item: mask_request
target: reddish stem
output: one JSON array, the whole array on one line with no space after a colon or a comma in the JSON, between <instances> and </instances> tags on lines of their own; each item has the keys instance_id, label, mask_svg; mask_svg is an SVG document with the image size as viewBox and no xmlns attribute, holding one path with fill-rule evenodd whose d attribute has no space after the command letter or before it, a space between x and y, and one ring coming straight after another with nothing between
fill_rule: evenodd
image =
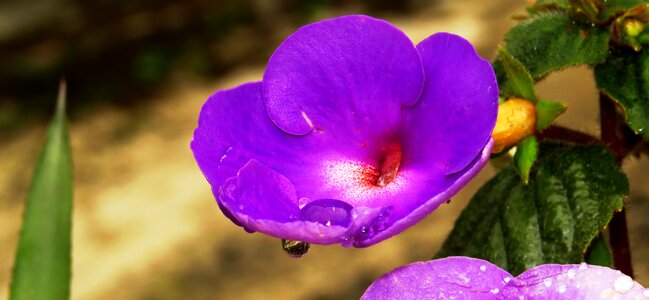
<instances>
[{"instance_id":1,"label":"reddish stem","mask_svg":"<svg viewBox=\"0 0 649 300\"><path fill-rule=\"evenodd\" d=\"M628 130L622 130L624 122L620 122L620 118L617 111L616 106L612 99L603 93L600 93L600 117L601 139L607 147L611 150L620 166L624 158L628 153L635 143L630 140L625 138L629 136ZM609 224L609 240L613 253L613 260L616 268L626 274L632 277L634 276L633 272L627 226L625 208L615 214Z\"/></svg>"},{"instance_id":2,"label":"reddish stem","mask_svg":"<svg viewBox=\"0 0 649 300\"><path fill-rule=\"evenodd\" d=\"M564 141L580 144L588 145L595 144L600 144L603 142L595 137L586 133L560 126L552 125L536 135L541 141L546 139Z\"/></svg>"}]
</instances>

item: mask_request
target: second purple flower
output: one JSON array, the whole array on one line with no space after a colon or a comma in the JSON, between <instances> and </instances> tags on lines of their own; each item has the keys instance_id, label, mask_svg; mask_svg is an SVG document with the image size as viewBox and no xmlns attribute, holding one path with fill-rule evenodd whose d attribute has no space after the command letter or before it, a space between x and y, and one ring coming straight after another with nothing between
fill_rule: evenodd
<instances>
[{"instance_id":1,"label":"second purple flower","mask_svg":"<svg viewBox=\"0 0 649 300\"><path fill-rule=\"evenodd\" d=\"M345 16L316 23L302 27L283 42L271 57L262 80L214 93L203 106L191 146L198 165L209 182L220 208L233 222L250 232L257 231L279 238L322 244L340 243L345 246L365 247L395 235L417 222L447 200L479 172L488 159L492 145L490 137L496 119L498 90L494 73L488 61L479 57L467 41L453 34L439 33L431 36L415 46L404 33L387 22L365 16Z\"/></svg>"}]
</instances>

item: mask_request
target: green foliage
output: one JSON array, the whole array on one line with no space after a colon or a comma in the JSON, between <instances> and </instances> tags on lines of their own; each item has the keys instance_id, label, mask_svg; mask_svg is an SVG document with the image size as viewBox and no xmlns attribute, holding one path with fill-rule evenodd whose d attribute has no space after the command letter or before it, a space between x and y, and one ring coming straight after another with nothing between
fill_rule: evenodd
<instances>
[{"instance_id":1,"label":"green foliage","mask_svg":"<svg viewBox=\"0 0 649 300\"><path fill-rule=\"evenodd\" d=\"M524 184L528 184L529 180L529 175L538 155L538 145L537 140L535 136L531 135L522 140L518 145L514 158L514 164L519 173Z\"/></svg>"},{"instance_id":2,"label":"green foliage","mask_svg":"<svg viewBox=\"0 0 649 300\"><path fill-rule=\"evenodd\" d=\"M648 5L647 0L607 0L601 14L601 19L606 20L621 14L625 11L632 8L636 7L640 5Z\"/></svg>"},{"instance_id":3,"label":"green foliage","mask_svg":"<svg viewBox=\"0 0 649 300\"><path fill-rule=\"evenodd\" d=\"M624 199L628 194L628 183L626 177L619 169L612 155L602 146L569 146L545 143L540 146L540 155L536 165L530 175L529 185L521 184L514 167L506 168L480 189L456 222L454 228L435 257L462 255L486 259L516 275L529 268L543 263L577 263L582 261L586 249L591 241L610 220L614 211L622 209Z\"/></svg>"},{"instance_id":4,"label":"green foliage","mask_svg":"<svg viewBox=\"0 0 649 300\"><path fill-rule=\"evenodd\" d=\"M597 238L594 239L589 248L585 260L588 264L609 267L613 267L613 261L610 249L601 233Z\"/></svg>"},{"instance_id":5,"label":"green foliage","mask_svg":"<svg viewBox=\"0 0 649 300\"><path fill-rule=\"evenodd\" d=\"M521 22L510 31L505 37L507 50L512 56L520 61L529 71L534 80L538 80L550 72L573 66L598 64L604 61L608 53L609 31L596 27L578 23L571 19L568 14L558 11L553 11L536 14L529 19ZM505 70L501 62L495 61L494 66L501 89L508 86Z\"/></svg>"},{"instance_id":6,"label":"green foliage","mask_svg":"<svg viewBox=\"0 0 649 300\"><path fill-rule=\"evenodd\" d=\"M585 17L587 21L593 22L598 22L598 17L600 13L600 5L598 0L570 0L569 2L575 16L576 15L580 15Z\"/></svg>"},{"instance_id":7,"label":"green foliage","mask_svg":"<svg viewBox=\"0 0 649 300\"><path fill-rule=\"evenodd\" d=\"M23 224L17 249L10 293L10 300L52 299L57 300L68 299L70 291L71 237L72 187L72 168L71 155L65 111L65 88L62 84L60 91L57 109L47 134L45 144L36 165L24 212Z\"/></svg>"},{"instance_id":8,"label":"green foliage","mask_svg":"<svg viewBox=\"0 0 649 300\"><path fill-rule=\"evenodd\" d=\"M628 124L637 133L642 133L645 138L649 138L649 49L645 49L639 52L624 48L617 49L613 49L611 54L604 63L595 67L595 77L598 88L612 98L624 109Z\"/></svg>"},{"instance_id":9,"label":"green foliage","mask_svg":"<svg viewBox=\"0 0 649 300\"><path fill-rule=\"evenodd\" d=\"M537 115L536 128L538 132L542 131L552 124L553 121L560 115L566 111L567 107L563 103L555 101L540 99L536 104Z\"/></svg>"},{"instance_id":10,"label":"green foliage","mask_svg":"<svg viewBox=\"0 0 649 300\"><path fill-rule=\"evenodd\" d=\"M513 96L532 101L532 102L536 102L537 98L534 86L534 82L531 76L525 67L516 59L508 53L506 49L501 47L498 53L498 61L501 63L506 75L508 85L510 87L503 89L503 96L508 97ZM507 90L510 94L505 94Z\"/></svg>"},{"instance_id":11,"label":"green foliage","mask_svg":"<svg viewBox=\"0 0 649 300\"><path fill-rule=\"evenodd\" d=\"M533 6L536 7L546 7L551 6L559 8L569 8L569 1L567 0L539 0L535 2Z\"/></svg>"}]
</instances>

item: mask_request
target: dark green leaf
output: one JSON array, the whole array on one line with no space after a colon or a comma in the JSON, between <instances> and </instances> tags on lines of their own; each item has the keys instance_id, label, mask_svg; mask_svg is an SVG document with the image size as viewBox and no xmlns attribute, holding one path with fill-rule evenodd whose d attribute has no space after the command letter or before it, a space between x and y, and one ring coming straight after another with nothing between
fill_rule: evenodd
<instances>
[{"instance_id":1,"label":"dark green leaf","mask_svg":"<svg viewBox=\"0 0 649 300\"><path fill-rule=\"evenodd\" d=\"M623 48L621 49L614 49L606 62L600 65L596 66L595 71L596 82L599 89L617 102L624 109L627 121L630 127L638 133L642 133L645 138L649 138L649 49L645 49L640 52L635 52L630 49Z\"/></svg>"},{"instance_id":2,"label":"dark green leaf","mask_svg":"<svg viewBox=\"0 0 649 300\"><path fill-rule=\"evenodd\" d=\"M535 81L551 72L572 66L585 65L594 65L605 61L608 51L609 34L607 30L578 23L574 21L565 13L554 11L555 12L539 13L529 19L521 22L510 31L505 37L506 43L505 47L511 55L520 61L528 70ZM496 61L494 66L501 89L507 87L505 71L501 63Z\"/></svg>"},{"instance_id":3,"label":"dark green leaf","mask_svg":"<svg viewBox=\"0 0 649 300\"><path fill-rule=\"evenodd\" d=\"M517 145L517 149L515 154L514 159L515 166L519 173L524 184L528 184L529 180L529 175L533 165L537 158L538 152L538 146L536 137L532 135L525 138Z\"/></svg>"},{"instance_id":4,"label":"dark green leaf","mask_svg":"<svg viewBox=\"0 0 649 300\"><path fill-rule=\"evenodd\" d=\"M509 86L506 90L510 91L510 95L503 95L507 97L513 96L536 102L537 98L534 86L534 82L526 68L516 59L508 53L506 49L501 47L498 53L498 58L504 69Z\"/></svg>"},{"instance_id":5,"label":"dark green leaf","mask_svg":"<svg viewBox=\"0 0 649 300\"><path fill-rule=\"evenodd\" d=\"M608 246L605 240L601 234L596 238L594 239L590 246L586 255L585 261L589 264L602 266L609 267L613 267L612 255Z\"/></svg>"},{"instance_id":6,"label":"dark green leaf","mask_svg":"<svg viewBox=\"0 0 649 300\"><path fill-rule=\"evenodd\" d=\"M529 185L522 184L514 168L506 168L479 190L456 222L454 228L435 257L462 255L486 259L506 269L514 275L536 265L548 263L580 263L590 242L611 219L613 212L622 208L623 200L628 194L628 182L608 150L600 146L568 146L544 142L540 148L540 155L530 175Z\"/></svg>"},{"instance_id":7,"label":"dark green leaf","mask_svg":"<svg viewBox=\"0 0 649 300\"><path fill-rule=\"evenodd\" d=\"M552 124L553 121L560 115L566 111L567 107L563 103L555 101L540 99L536 104L537 117L536 126L537 131L542 131Z\"/></svg>"},{"instance_id":8,"label":"dark green leaf","mask_svg":"<svg viewBox=\"0 0 649 300\"><path fill-rule=\"evenodd\" d=\"M25 207L22 227L17 250L10 293L10 300L23 300L44 299L61 300L69 298L70 286L72 187L72 176L71 155L65 111L65 86L61 85L57 106L57 110L48 131L44 147L37 162Z\"/></svg>"}]
</instances>

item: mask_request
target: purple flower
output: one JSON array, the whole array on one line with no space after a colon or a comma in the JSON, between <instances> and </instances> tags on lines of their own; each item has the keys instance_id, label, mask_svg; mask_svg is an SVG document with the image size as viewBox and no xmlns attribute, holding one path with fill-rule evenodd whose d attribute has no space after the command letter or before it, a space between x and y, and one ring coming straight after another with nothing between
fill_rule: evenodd
<instances>
[{"instance_id":1,"label":"purple flower","mask_svg":"<svg viewBox=\"0 0 649 300\"><path fill-rule=\"evenodd\" d=\"M488 261L466 257L449 257L430 261L414 263L394 270L382 276L369 287L361 298L363 300L390 299L556 299L649 299L649 289L644 288L630 277L610 268L585 264L566 265L548 264L532 268L515 277Z\"/></svg>"},{"instance_id":2,"label":"purple flower","mask_svg":"<svg viewBox=\"0 0 649 300\"><path fill-rule=\"evenodd\" d=\"M271 57L261 82L249 83L213 94L203 106L191 146L199 166L209 183L221 209L233 222L250 232L258 231L279 238L322 244L340 243L346 246L366 247L397 234L417 222L451 197L484 167L492 147L491 135L497 112L497 83L490 64L478 56L472 46L465 40L452 34L440 33L430 36L415 47L405 34L387 22L365 16L345 16L304 26L283 42Z\"/></svg>"}]
</instances>

